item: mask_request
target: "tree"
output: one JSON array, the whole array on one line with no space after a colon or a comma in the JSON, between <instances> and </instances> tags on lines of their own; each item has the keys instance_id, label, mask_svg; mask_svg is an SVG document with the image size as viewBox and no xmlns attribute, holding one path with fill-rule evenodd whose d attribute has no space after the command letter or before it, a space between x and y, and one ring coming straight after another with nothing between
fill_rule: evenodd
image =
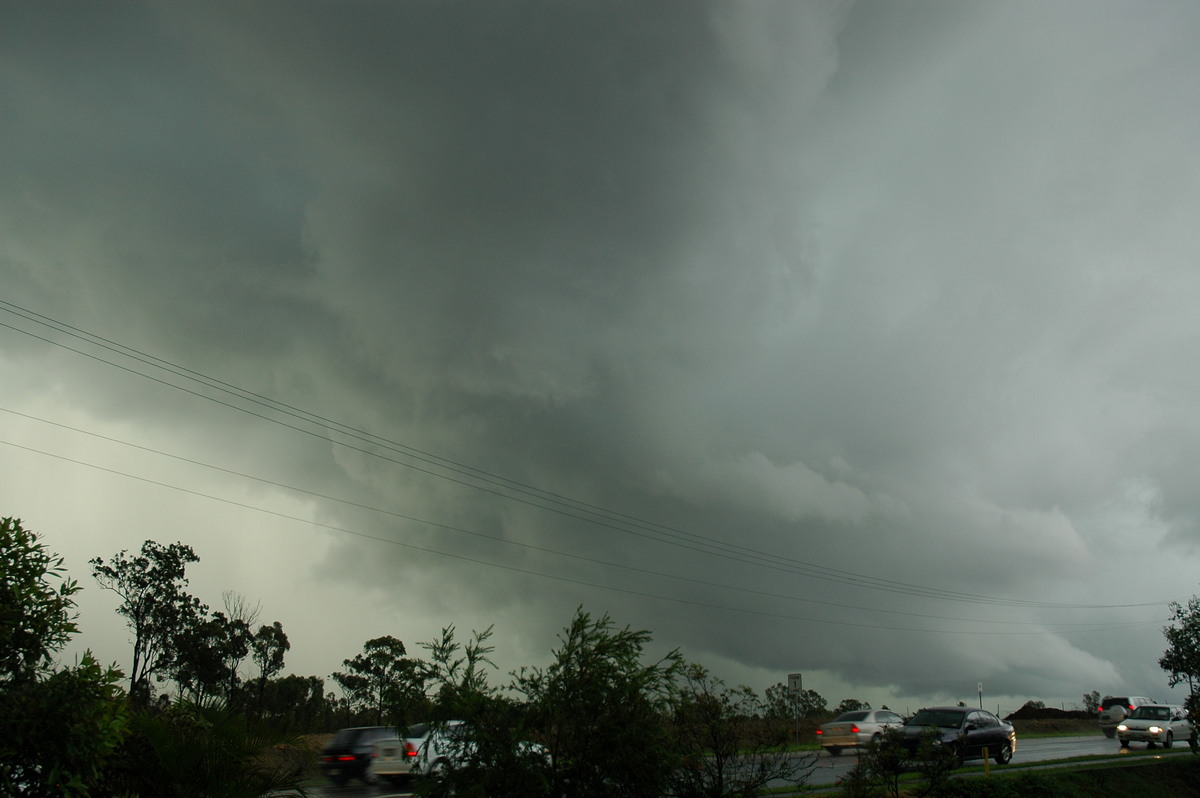
<instances>
[{"instance_id":1,"label":"tree","mask_svg":"<svg viewBox=\"0 0 1200 798\"><path fill-rule=\"evenodd\" d=\"M758 796L771 782L782 780L799 787L806 781L816 763L816 755L794 757L788 750L788 723L783 719L764 721L765 705L749 687L728 688L700 665L693 664L686 667L676 705L673 725L678 752L684 764L670 775L671 794L680 798L723 798L727 796Z\"/></svg>"},{"instance_id":2,"label":"tree","mask_svg":"<svg viewBox=\"0 0 1200 798\"><path fill-rule=\"evenodd\" d=\"M827 701L814 690L802 690L797 693L791 691L784 683L778 683L765 690L767 717L793 719L828 715Z\"/></svg>"},{"instance_id":3,"label":"tree","mask_svg":"<svg viewBox=\"0 0 1200 798\"><path fill-rule=\"evenodd\" d=\"M1083 694L1083 707L1086 712L1095 712L1099 711L1101 704L1101 695L1097 690L1092 692Z\"/></svg>"},{"instance_id":4,"label":"tree","mask_svg":"<svg viewBox=\"0 0 1200 798\"><path fill-rule=\"evenodd\" d=\"M552 663L546 668L523 668L515 677L513 689L526 697L534 724L543 732L549 751L549 795L571 795L578 798L662 795L670 774L678 763L669 729L674 683L683 666L678 650L645 664L641 661L650 633L617 627L607 615L594 619L580 608L562 635Z\"/></svg>"},{"instance_id":5,"label":"tree","mask_svg":"<svg viewBox=\"0 0 1200 798\"><path fill-rule=\"evenodd\" d=\"M263 625L254 635L250 643L252 661L259 667L258 707L261 713L264 690L267 681L284 668L284 656L286 651L290 650L290 644L280 622L276 620L271 626Z\"/></svg>"},{"instance_id":6,"label":"tree","mask_svg":"<svg viewBox=\"0 0 1200 798\"><path fill-rule=\"evenodd\" d=\"M150 696L150 676L168 666L174 655L174 638L188 612L194 611L197 601L182 590L188 584L185 575L186 564L200 561L191 547L177 542L165 547L149 539L142 546L140 555L131 557L123 550L107 563L98 558L89 561L93 568L93 575L102 588L113 591L122 600L116 612L125 618L133 636L133 659L129 675L131 696L139 703L147 703Z\"/></svg>"},{"instance_id":7,"label":"tree","mask_svg":"<svg viewBox=\"0 0 1200 798\"><path fill-rule=\"evenodd\" d=\"M841 701L837 707L833 711L835 715L841 715L842 713L859 711L871 709L870 703L851 698L846 698Z\"/></svg>"},{"instance_id":8,"label":"tree","mask_svg":"<svg viewBox=\"0 0 1200 798\"><path fill-rule=\"evenodd\" d=\"M74 597L79 585L65 575L62 558L47 551L34 532L25 529L19 519L1 518L0 523L0 795L85 795L95 786L104 764L126 733L127 713L116 684L123 676L114 668L102 668L89 651L73 667L55 668L54 656L76 631Z\"/></svg>"},{"instance_id":9,"label":"tree","mask_svg":"<svg viewBox=\"0 0 1200 798\"><path fill-rule=\"evenodd\" d=\"M366 641L363 652L342 662L347 672L334 672L332 677L353 701L359 702L375 714L375 724L382 724L385 710L398 722L402 719L407 707L425 697L418 662L407 657L404 643L393 636L384 636Z\"/></svg>"},{"instance_id":10,"label":"tree","mask_svg":"<svg viewBox=\"0 0 1200 798\"><path fill-rule=\"evenodd\" d=\"M196 602L191 612L181 612L180 631L175 635L173 657L168 669L178 686L180 695L189 694L198 702L209 696L231 697L238 681L237 664L249 653L252 637L244 621L228 619L221 611L205 617L206 608Z\"/></svg>"},{"instance_id":11,"label":"tree","mask_svg":"<svg viewBox=\"0 0 1200 798\"><path fill-rule=\"evenodd\" d=\"M438 720L460 719L467 718L477 710L480 704L496 692L489 686L483 666L496 667L489 657L495 647L485 645L492 633L492 627L473 634L471 641L461 646L456 642L454 626L442 628L441 637L435 641L421 642L421 646L429 652L429 660L422 665L422 683L435 687L434 710Z\"/></svg>"},{"instance_id":12,"label":"tree","mask_svg":"<svg viewBox=\"0 0 1200 798\"><path fill-rule=\"evenodd\" d=\"M10 684L29 679L51 664L53 653L64 645L77 631L74 596L80 589L76 582L66 577L62 558L48 552L33 532L23 528L20 519L6 518L0 519L0 611L0 684Z\"/></svg>"},{"instance_id":13,"label":"tree","mask_svg":"<svg viewBox=\"0 0 1200 798\"><path fill-rule=\"evenodd\" d=\"M1168 642L1168 647L1159 660L1160 667L1168 673L1168 684L1173 687L1185 681L1189 683L1189 695L1184 703L1192 717L1200 716L1200 696L1196 691L1196 684L1200 679L1200 599L1193 595L1184 606L1175 601L1168 604L1171 611L1171 624L1162 630Z\"/></svg>"},{"instance_id":14,"label":"tree","mask_svg":"<svg viewBox=\"0 0 1200 798\"><path fill-rule=\"evenodd\" d=\"M424 682L434 695L431 714L436 724L455 718L463 722L462 733L447 733L446 729L439 730L449 749L454 766L425 784L429 795L485 795L491 798L526 798L543 795L548 781L546 761L531 743L537 735L525 706L502 695L488 683L485 666L495 668L489 657L493 648L486 644L492 633L491 627L481 632L474 632L469 643L458 644L453 626L443 628L440 639L419 644L429 652L429 659L423 666Z\"/></svg>"}]
</instances>

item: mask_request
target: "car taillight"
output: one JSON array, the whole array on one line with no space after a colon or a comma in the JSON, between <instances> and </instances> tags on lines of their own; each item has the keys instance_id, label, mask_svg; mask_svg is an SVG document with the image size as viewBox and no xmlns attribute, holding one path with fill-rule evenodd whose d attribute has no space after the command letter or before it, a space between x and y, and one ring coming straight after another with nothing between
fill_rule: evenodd
<instances>
[{"instance_id":1,"label":"car taillight","mask_svg":"<svg viewBox=\"0 0 1200 798\"><path fill-rule=\"evenodd\" d=\"M1131 704L1127 707L1131 711L1135 709L1135 706Z\"/></svg>"},{"instance_id":2,"label":"car taillight","mask_svg":"<svg viewBox=\"0 0 1200 798\"><path fill-rule=\"evenodd\" d=\"M850 731L853 733L857 733L861 730L859 728L856 724L852 724Z\"/></svg>"},{"instance_id":3,"label":"car taillight","mask_svg":"<svg viewBox=\"0 0 1200 798\"><path fill-rule=\"evenodd\" d=\"M415 746L411 742L406 742L404 748L404 752L405 756L410 757L416 757L418 752Z\"/></svg>"},{"instance_id":4,"label":"car taillight","mask_svg":"<svg viewBox=\"0 0 1200 798\"><path fill-rule=\"evenodd\" d=\"M338 761L345 762L352 761L356 760L354 755L341 755L337 757Z\"/></svg>"},{"instance_id":5,"label":"car taillight","mask_svg":"<svg viewBox=\"0 0 1200 798\"><path fill-rule=\"evenodd\" d=\"M819 736L823 734L823 732L821 729L817 729L815 732L817 736L818 735Z\"/></svg>"}]
</instances>

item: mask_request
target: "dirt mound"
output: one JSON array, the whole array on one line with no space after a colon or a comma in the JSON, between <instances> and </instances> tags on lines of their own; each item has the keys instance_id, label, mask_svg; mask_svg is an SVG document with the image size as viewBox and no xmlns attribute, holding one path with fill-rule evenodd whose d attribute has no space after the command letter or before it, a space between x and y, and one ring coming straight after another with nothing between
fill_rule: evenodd
<instances>
[{"instance_id":1,"label":"dirt mound","mask_svg":"<svg viewBox=\"0 0 1200 798\"><path fill-rule=\"evenodd\" d=\"M1082 710L1063 710L1051 707L1040 708L1027 706L1023 706L1018 710L1006 716L1005 720L1090 720L1095 719L1095 713Z\"/></svg>"}]
</instances>

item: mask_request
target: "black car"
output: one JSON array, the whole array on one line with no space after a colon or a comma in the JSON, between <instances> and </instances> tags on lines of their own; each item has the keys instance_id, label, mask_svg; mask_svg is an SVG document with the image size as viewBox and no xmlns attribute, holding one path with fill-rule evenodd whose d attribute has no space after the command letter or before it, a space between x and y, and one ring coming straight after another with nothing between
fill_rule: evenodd
<instances>
[{"instance_id":1,"label":"black car","mask_svg":"<svg viewBox=\"0 0 1200 798\"><path fill-rule=\"evenodd\" d=\"M921 735L931 729L936 729L939 736L934 745L952 746L959 762L970 759L994 758L998 764L1005 764L1010 761L1016 749L1016 734L1012 724L985 710L955 706L926 708L919 711L904 726L902 743L910 756L915 756L920 742Z\"/></svg>"},{"instance_id":2,"label":"black car","mask_svg":"<svg viewBox=\"0 0 1200 798\"><path fill-rule=\"evenodd\" d=\"M397 728L388 726L372 726L347 728L337 731L323 749L319 761L320 771L336 785L345 785L351 778L357 778L367 783L373 780L370 767L374 750L374 743L378 740L397 736Z\"/></svg>"}]
</instances>

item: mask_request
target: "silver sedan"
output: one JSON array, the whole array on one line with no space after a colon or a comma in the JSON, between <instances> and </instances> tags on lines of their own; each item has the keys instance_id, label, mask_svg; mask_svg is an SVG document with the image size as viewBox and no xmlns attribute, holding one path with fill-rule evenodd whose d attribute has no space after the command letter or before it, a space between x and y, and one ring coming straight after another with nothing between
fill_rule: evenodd
<instances>
[{"instance_id":1,"label":"silver sedan","mask_svg":"<svg viewBox=\"0 0 1200 798\"><path fill-rule=\"evenodd\" d=\"M865 710L846 712L817 729L816 734L820 745L832 755L839 755L844 748L864 746L871 742L880 740L885 729L892 727L898 728L903 726L903 718L889 709Z\"/></svg>"}]
</instances>

